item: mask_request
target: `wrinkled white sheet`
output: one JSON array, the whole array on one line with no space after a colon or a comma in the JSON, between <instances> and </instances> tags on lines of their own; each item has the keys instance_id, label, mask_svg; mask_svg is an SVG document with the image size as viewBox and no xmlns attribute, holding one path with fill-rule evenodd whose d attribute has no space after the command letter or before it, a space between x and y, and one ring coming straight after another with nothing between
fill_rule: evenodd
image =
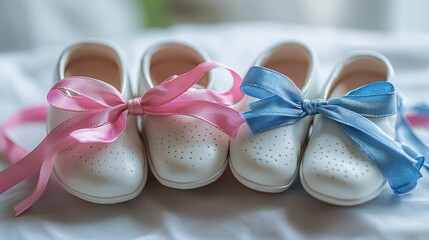
<instances>
[{"instance_id":1,"label":"wrinkled white sheet","mask_svg":"<svg viewBox=\"0 0 429 240\"><path fill-rule=\"evenodd\" d=\"M151 176L140 196L128 202L114 205L97 205L83 201L67 193L52 180L42 197L29 211L17 218L11 218L11 208L31 191L33 182L27 181L0 195L0 239L210 239L429 239L429 184L428 171L423 169L423 177L414 191L403 196L394 196L388 186L374 201L355 207L339 207L326 204L314 199L305 192L298 181L288 191L278 194L261 193L248 189L235 180L229 170L216 182L203 188L192 190L177 190L164 187ZM148 30L127 41L119 42L127 54L130 65L130 76L136 81L139 58L145 49L157 42L178 39L198 44L207 51L213 60L224 63L244 75L256 55L273 44L287 39L298 39L312 46L318 55L320 80L326 79L332 68L344 54L356 49L371 49L381 52L390 59L397 73L396 84L409 103L428 101L429 85L429 36L393 36L364 32L302 27L260 22L205 26L180 26L165 30ZM64 46L54 46L29 52L0 54L0 124L8 116L23 107L45 102L45 95L51 84L56 60ZM43 137L44 128L41 124L14 133L15 138L28 146L34 146ZM0 170L7 166L6 161L0 157ZM220 82L219 86L227 84Z\"/></svg>"}]
</instances>

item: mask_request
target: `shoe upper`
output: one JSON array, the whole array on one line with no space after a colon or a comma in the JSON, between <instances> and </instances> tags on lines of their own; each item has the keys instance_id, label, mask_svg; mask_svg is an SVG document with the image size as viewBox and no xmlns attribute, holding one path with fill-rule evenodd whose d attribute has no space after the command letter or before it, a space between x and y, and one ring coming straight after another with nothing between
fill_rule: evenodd
<instances>
[{"instance_id":1,"label":"shoe upper","mask_svg":"<svg viewBox=\"0 0 429 240\"><path fill-rule=\"evenodd\" d=\"M211 125L199 119L184 115L162 116L147 116L142 116L142 129L148 152L150 166L153 173L161 183L169 187L186 189L200 187L217 179L222 173L226 167L229 142L229 136ZM200 50L193 45L177 42L163 43L152 47L142 56L139 91L141 95L154 86L162 82L171 76L183 74L203 62L208 61L208 57ZM209 72L188 91L196 91L203 88L211 89L213 85L213 75Z\"/></svg>"},{"instance_id":2,"label":"shoe upper","mask_svg":"<svg viewBox=\"0 0 429 240\"><path fill-rule=\"evenodd\" d=\"M230 149L230 165L235 176L244 184L256 190L268 192L279 192L284 190L292 183L296 176L299 164L299 160L302 148L308 134L308 129L312 119L308 117L292 125L277 128L260 133L253 134L246 122L241 126L236 138L231 140ZM255 65L260 66L274 70L290 78L302 91L302 95L306 98L311 99L320 95L319 84L316 78L316 61L313 52L306 46L300 43L294 42L286 42L273 47L262 53L256 61ZM247 103L253 101L253 98L246 96ZM262 79L266 81L270 79Z\"/></svg>"},{"instance_id":3,"label":"shoe upper","mask_svg":"<svg viewBox=\"0 0 429 240\"><path fill-rule=\"evenodd\" d=\"M141 142L138 134L136 117L128 115L126 130L117 140L109 144L99 143L90 144L90 143L75 144L57 155L54 167L54 173L60 185L73 194L85 200L98 203L113 203L128 200L138 195L143 188L147 175L147 168ZM96 40L82 42L72 45L63 52L58 62L56 80L57 81L69 76L85 76L95 78L106 82L117 88L127 100L132 96L121 52L112 43ZM77 113L70 112L50 107L48 113L48 123L47 127L49 131Z\"/></svg>"},{"instance_id":4,"label":"shoe upper","mask_svg":"<svg viewBox=\"0 0 429 240\"><path fill-rule=\"evenodd\" d=\"M314 119L313 130L302 160L301 169L301 181L308 192L317 198L337 205L353 205L370 200L380 192L385 182L383 175L374 163L365 155L358 150L350 139L332 120L317 114ZM343 96L350 91L367 84L379 81L392 81L394 75L392 67L387 59L381 55L373 52L366 51L352 53L335 68L324 91L324 99ZM378 118L367 118L378 126L387 135L394 139L395 132L396 114L391 116Z\"/></svg>"}]
</instances>

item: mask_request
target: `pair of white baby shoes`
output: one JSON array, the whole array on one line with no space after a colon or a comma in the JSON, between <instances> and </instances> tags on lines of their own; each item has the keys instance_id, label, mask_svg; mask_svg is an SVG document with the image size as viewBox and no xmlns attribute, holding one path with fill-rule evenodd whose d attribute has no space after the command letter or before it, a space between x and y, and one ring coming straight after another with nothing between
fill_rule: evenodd
<instances>
[{"instance_id":1,"label":"pair of white baby shoes","mask_svg":"<svg viewBox=\"0 0 429 240\"><path fill-rule=\"evenodd\" d=\"M317 63L313 51L302 43L288 42L271 48L260 56L244 78L242 89L248 94L247 101L251 110L244 114L247 122L241 126L236 138L231 140L230 153L230 167L235 177L243 184L258 191L275 193L287 190L299 175L304 189L315 198L332 204L348 206L364 203L376 197L381 191L386 182L387 164L394 165L394 161L385 163L389 157L380 156L391 150L370 149L373 143L372 134L382 138L386 145L391 146L394 151L402 147L394 142L396 117L396 99L393 87L390 83L394 77L394 72L389 61L383 55L369 51L357 51L345 57L334 69L327 82L322 84L316 75ZM358 138L361 125L367 125L366 136ZM400 183L395 191L402 192ZM363 113L355 115L354 110ZM373 100L366 100L368 96ZM397 178L401 178L397 171ZM417 175L417 171L411 170Z\"/></svg>"},{"instance_id":2,"label":"pair of white baby shoes","mask_svg":"<svg viewBox=\"0 0 429 240\"><path fill-rule=\"evenodd\" d=\"M186 189L201 187L214 181L220 177L228 165L227 158L230 138L225 132L198 118L185 115L144 115L141 122L134 116L128 115L125 130L118 139L110 143L75 144L57 155L53 169L53 173L61 186L72 194L82 199L97 203L107 204L125 201L134 198L143 190L148 174L148 168L163 185L175 188ZM84 76L102 80L118 89L125 99L133 98L126 69L121 52L113 44L102 41L86 42L71 45L61 55L57 69L57 81L72 76ZM140 67L138 96L142 96L149 90L174 76L186 73L198 65L208 61L208 57L199 49L188 44L175 42L159 44L148 49L141 59ZM76 114L50 106L48 116L48 129L49 131ZM202 89L210 89L214 86L213 74L207 73L189 91L198 91ZM237 74L235 84L239 93L238 100L245 95L238 90L241 80ZM144 140L140 141L139 128Z\"/></svg>"}]
</instances>

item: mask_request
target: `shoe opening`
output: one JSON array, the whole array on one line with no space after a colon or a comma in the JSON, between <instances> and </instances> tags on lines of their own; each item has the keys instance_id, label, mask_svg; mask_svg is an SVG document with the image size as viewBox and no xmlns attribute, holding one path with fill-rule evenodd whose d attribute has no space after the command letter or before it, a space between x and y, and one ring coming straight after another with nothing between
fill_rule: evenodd
<instances>
[{"instance_id":1,"label":"shoe opening","mask_svg":"<svg viewBox=\"0 0 429 240\"><path fill-rule=\"evenodd\" d=\"M122 73L121 64L118 56L115 50L108 46L100 44L90 43L79 45L73 49L71 51L66 62L64 71L65 77L72 76L84 76L94 78L110 84L120 91L121 91L121 79Z\"/></svg>"},{"instance_id":2,"label":"shoe opening","mask_svg":"<svg viewBox=\"0 0 429 240\"><path fill-rule=\"evenodd\" d=\"M301 45L292 43L288 43L279 46L272 51L267 57L263 59L259 65L279 72L288 77L301 89L303 89L307 79L310 70L311 62L311 57L309 52L307 48Z\"/></svg>"},{"instance_id":3,"label":"shoe opening","mask_svg":"<svg viewBox=\"0 0 429 240\"><path fill-rule=\"evenodd\" d=\"M173 75L179 75L187 72L195 67L199 64L205 61L203 57L195 50L188 46L180 44L166 44L152 54L150 60L150 74L154 85L158 85ZM200 79L195 87L202 88L207 88L209 81L207 74Z\"/></svg>"},{"instance_id":4,"label":"shoe opening","mask_svg":"<svg viewBox=\"0 0 429 240\"><path fill-rule=\"evenodd\" d=\"M328 93L328 98L344 96L346 94L350 91L365 85L379 81L386 81L388 78L388 68L385 62L381 59L371 56L359 56L352 59L344 65L335 82L330 93Z\"/></svg>"}]
</instances>

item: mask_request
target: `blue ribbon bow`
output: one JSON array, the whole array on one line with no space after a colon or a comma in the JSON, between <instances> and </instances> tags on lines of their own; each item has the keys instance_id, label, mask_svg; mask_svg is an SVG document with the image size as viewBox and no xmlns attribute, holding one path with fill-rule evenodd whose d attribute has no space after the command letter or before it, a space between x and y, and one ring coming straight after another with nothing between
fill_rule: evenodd
<instances>
[{"instance_id":1,"label":"blue ribbon bow","mask_svg":"<svg viewBox=\"0 0 429 240\"><path fill-rule=\"evenodd\" d=\"M397 111L396 94L394 86L388 82L376 82L354 90L342 97L325 100L321 99L308 100L304 98L296 85L287 77L275 71L262 67L256 66L250 68L242 83L241 90L245 93L260 100L249 104L250 111L242 113L251 130L255 133L295 123L309 115L320 114L334 121L343 132L353 141L357 148L376 164L396 194L404 193L413 189L421 176L420 169L424 158L408 146L400 144L389 137L377 126L365 117L377 118L394 115Z\"/></svg>"}]
</instances>

